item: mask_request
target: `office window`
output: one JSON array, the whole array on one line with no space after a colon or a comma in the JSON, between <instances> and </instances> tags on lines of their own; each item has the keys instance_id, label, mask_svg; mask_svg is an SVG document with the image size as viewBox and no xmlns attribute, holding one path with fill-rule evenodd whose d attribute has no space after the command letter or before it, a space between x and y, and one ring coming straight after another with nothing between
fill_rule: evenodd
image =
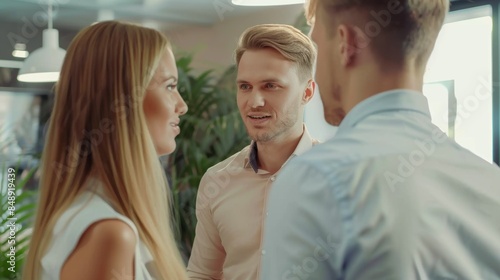
<instances>
[{"instance_id":1,"label":"office window","mask_svg":"<svg viewBox=\"0 0 500 280\"><path fill-rule=\"evenodd\" d=\"M493 131L492 68L492 11L491 6L482 6L474 8L456 11L449 13L445 24L438 38L426 70L424 92L429 101L433 122L461 145L488 161L493 163Z\"/></svg>"}]
</instances>

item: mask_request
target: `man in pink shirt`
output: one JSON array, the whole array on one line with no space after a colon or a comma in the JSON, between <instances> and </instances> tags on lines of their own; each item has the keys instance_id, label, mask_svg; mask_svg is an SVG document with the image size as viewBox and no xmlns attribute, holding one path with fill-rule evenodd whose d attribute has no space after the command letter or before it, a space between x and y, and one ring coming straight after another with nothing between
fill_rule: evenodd
<instances>
[{"instance_id":1,"label":"man in pink shirt","mask_svg":"<svg viewBox=\"0 0 500 280\"><path fill-rule=\"evenodd\" d=\"M303 122L304 107L314 95L313 66L316 55L316 51L310 39L299 30L289 25L265 24L249 28L241 36L236 50L237 76L237 101L240 112L248 133L252 140L251 144L229 158L210 168L203 177L199 185L196 210L198 222L192 253L188 267L188 274L191 279L255 280L259 278L261 257L266 253L261 247L262 243L264 220L267 214L267 199L271 186L279 172L289 159L308 150L318 142L311 138Z\"/></svg>"}]
</instances>

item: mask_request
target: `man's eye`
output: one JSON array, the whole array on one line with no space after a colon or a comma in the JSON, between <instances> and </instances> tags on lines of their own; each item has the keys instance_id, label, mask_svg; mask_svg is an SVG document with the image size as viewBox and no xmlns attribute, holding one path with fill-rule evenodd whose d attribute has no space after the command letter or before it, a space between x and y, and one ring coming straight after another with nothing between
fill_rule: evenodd
<instances>
[{"instance_id":1,"label":"man's eye","mask_svg":"<svg viewBox=\"0 0 500 280\"><path fill-rule=\"evenodd\" d=\"M278 86L272 83L267 83L265 86L265 88L270 89L276 89L277 87Z\"/></svg>"},{"instance_id":2,"label":"man's eye","mask_svg":"<svg viewBox=\"0 0 500 280\"><path fill-rule=\"evenodd\" d=\"M246 84L240 84L239 88L242 90L249 90L250 89L250 85Z\"/></svg>"}]
</instances>

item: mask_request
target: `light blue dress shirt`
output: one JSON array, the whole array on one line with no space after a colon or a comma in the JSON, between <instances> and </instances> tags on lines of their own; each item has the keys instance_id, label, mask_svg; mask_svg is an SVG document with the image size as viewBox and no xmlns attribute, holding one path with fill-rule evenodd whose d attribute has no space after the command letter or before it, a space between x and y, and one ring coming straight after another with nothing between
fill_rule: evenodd
<instances>
[{"instance_id":1,"label":"light blue dress shirt","mask_svg":"<svg viewBox=\"0 0 500 280\"><path fill-rule=\"evenodd\" d=\"M396 90L382 93L365 100L352 109L341 124L334 138L293 159L281 172L272 188L268 204L268 216L265 223L261 280L290 280L294 279L331 280L411 280L415 279L450 280L487 280L500 279L500 168L485 161L451 140L431 122L427 101L422 93L405 90Z\"/></svg>"}]
</instances>

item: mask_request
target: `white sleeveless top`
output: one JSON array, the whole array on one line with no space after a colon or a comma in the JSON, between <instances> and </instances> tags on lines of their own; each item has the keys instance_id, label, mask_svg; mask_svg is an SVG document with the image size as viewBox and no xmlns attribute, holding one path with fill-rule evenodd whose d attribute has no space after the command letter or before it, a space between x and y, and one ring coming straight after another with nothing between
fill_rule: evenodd
<instances>
[{"instance_id":1,"label":"white sleeveless top","mask_svg":"<svg viewBox=\"0 0 500 280\"><path fill-rule=\"evenodd\" d=\"M52 240L45 255L41 260L42 270L42 280L59 280L62 267L66 260L75 248L83 234L89 226L98 221L106 219L118 219L128 224L135 231L137 243L135 253L135 277L133 278L129 275L125 275L123 271L119 271L113 272L113 280L125 279L144 280L155 280L152 265L153 259L148 249L140 240L136 226L131 220L115 211L97 191L92 191L88 190L78 196L74 202L60 217L55 225L52 234Z\"/></svg>"}]
</instances>

